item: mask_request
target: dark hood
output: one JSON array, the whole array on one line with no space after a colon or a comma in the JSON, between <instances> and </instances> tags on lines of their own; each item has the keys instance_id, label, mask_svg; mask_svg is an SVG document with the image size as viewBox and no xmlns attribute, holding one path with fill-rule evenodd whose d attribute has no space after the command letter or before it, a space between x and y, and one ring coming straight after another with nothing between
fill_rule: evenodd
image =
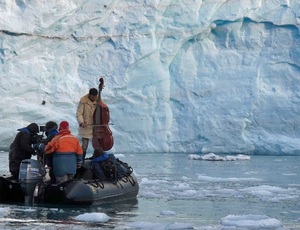
<instances>
[{"instance_id":1,"label":"dark hood","mask_svg":"<svg viewBox=\"0 0 300 230\"><path fill-rule=\"evenodd\" d=\"M31 123L31 124L27 126L27 127L31 134L32 133L35 134L33 133L38 133L39 131L39 126L35 123Z\"/></svg>"}]
</instances>

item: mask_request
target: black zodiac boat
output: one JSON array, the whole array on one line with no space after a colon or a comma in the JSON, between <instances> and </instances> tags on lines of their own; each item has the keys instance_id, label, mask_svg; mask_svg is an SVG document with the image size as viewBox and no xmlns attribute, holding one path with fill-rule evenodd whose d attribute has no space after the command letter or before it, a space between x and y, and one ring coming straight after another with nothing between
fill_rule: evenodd
<instances>
[{"instance_id":1,"label":"black zodiac boat","mask_svg":"<svg viewBox=\"0 0 300 230\"><path fill-rule=\"evenodd\" d=\"M98 179L89 179L85 176L66 181L60 184L51 184L45 176L45 172L41 166L40 162L34 159L28 159L22 161L18 180L13 179L9 176L4 175L0 177L0 203L53 204L78 205L89 205L98 204L103 202L120 200L135 199L139 190L139 186L136 177L132 171L115 179L100 180ZM91 159L86 159L83 168L88 169Z\"/></svg>"}]
</instances>

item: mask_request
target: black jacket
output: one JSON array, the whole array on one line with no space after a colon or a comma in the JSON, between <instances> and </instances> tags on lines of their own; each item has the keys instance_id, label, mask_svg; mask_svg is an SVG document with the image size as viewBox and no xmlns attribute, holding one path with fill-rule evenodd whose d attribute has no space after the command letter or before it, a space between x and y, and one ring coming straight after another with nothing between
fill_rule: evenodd
<instances>
[{"instance_id":1,"label":"black jacket","mask_svg":"<svg viewBox=\"0 0 300 230\"><path fill-rule=\"evenodd\" d=\"M35 153L35 151L32 145L34 142L33 136L38 133L38 126L32 126L32 124L25 128L19 129L19 131L10 147L9 158L9 169L11 173L14 177L18 178L19 172L19 168L22 161L22 160L26 159L30 159Z\"/></svg>"}]
</instances>

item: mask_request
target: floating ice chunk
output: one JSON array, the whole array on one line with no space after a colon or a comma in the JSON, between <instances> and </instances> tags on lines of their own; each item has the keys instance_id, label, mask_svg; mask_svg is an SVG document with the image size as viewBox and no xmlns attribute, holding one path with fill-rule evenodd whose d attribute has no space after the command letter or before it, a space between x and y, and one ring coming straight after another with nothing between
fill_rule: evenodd
<instances>
[{"instance_id":1,"label":"floating ice chunk","mask_svg":"<svg viewBox=\"0 0 300 230\"><path fill-rule=\"evenodd\" d=\"M239 154L235 156L229 155L224 158L228 161L245 160L249 160L251 159L250 156L245 155L241 154Z\"/></svg>"},{"instance_id":2,"label":"floating ice chunk","mask_svg":"<svg viewBox=\"0 0 300 230\"><path fill-rule=\"evenodd\" d=\"M82 214L75 217L74 219L79 221L92 222L107 222L110 218L104 213L84 213L86 214Z\"/></svg>"},{"instance_id":3,"label":"floating ice chunk","mask_svg":"<svg viewBox=\"0 0 300 230\"><path fill-rule=\"evenodd\" d=\"M274 186L265 185L261 185L259 186L246 188L240 190L243 191L258 197L263 200L278 202L278 201L292 199L298 199L300 195L299 190L295 188L283 188Z\"/></svg>"},{"instance_id":4,"label":"floating ice chunk","mask_svg":"<svg viewBox=\"0 0 300 230\"><path fill-rule=\"evenodd\" d=\"M175 216L177 213L173 211L169 210L164 210L166 211L162 211L161 210L160 215L165 216Z\"/></svg>"},{"instance_id":5,"label":"floating ice chunk","mask_svg":"<svg viewBox=\"0 0 300 230\"><path fill-rule=\"evenodd\" d=\"M276 229L280 229L282 226L281 222L279 220L263 215L253 215L249 214L251 215L229 215L222 219L221 221L221 225L228 227L233 227L251 229L272 229L272 230Z\"/></svg>"},{"instance_id":6,"label":"floating ice chunk","mask_svg":"<svg viewBox=\"0 0 300 230\"><path fill-rule=\"evenodd\" d=\"M215 161L229 161L246 160L250 160L250 156L242 155L243 154L233 155L228 155L224 157L217 155L213 153L208 153L208 154L201 156L194 154L190 154L188 157L188 159L194 160L198 160Z\"/></svg>"}]
</instances>

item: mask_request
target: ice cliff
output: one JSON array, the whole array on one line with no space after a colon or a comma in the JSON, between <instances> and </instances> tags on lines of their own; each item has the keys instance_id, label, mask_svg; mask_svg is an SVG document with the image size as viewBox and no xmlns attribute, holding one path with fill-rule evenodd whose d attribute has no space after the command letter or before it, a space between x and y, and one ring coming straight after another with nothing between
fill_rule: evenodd
<instances>
[{"instance_id":1,"label":"ice cliff","mask_svg":"<svg viewBox=\"0 0 300 230\"><path fill-rule=\"evenodd\" d=\"M111 127L115 141L112 152L136 152L239 153L258 154L300 154L300 120L299 116L300 110L300 39L299 34L300 2L295 0L198 0L151 0L147 1L137 0L126 1L114 0L62 0L58 1L0 0L0 103L1 115L0 143L1 149L7 149L16 134L16 129L34 122L42 125L49 120L59 121L66 120L70 122L73 133L78 133L75 115L78 100L92 87L98 87L99 76L103 76L105 81L102 97L110 109Z\"/></svg>"}]
</instances>

